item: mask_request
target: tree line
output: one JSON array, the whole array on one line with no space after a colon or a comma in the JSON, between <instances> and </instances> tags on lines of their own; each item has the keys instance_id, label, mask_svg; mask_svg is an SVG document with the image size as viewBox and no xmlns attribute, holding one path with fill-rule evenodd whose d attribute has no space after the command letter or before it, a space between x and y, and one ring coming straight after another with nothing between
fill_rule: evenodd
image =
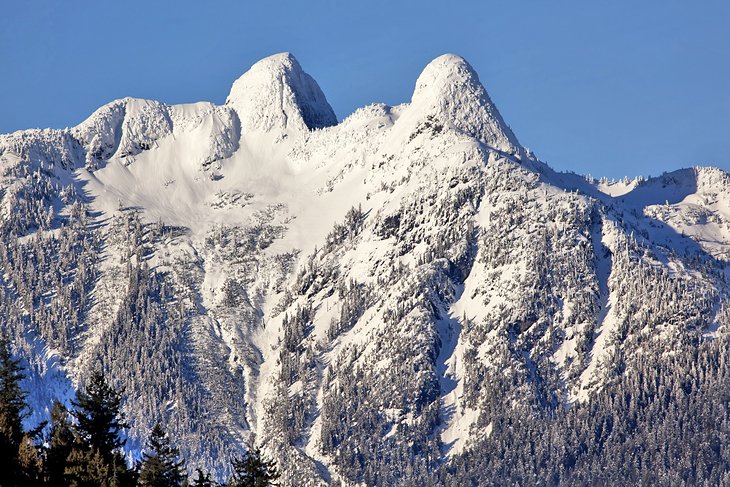
<instances>
[{"instance_id":1,"label":"tree line","mask_svg":"<svg viewBox=\"0 0 730 487\"><path fill-rule=\"evenodd\" d=\"M161 425L157 424L150 433L140 459L131 463L125 455L123 430L127 427L121 407L123 393L111 386L101 372L94 372L85 387L78 390L70 410L57 400L50 411L50 420L32 429L24 429L23 420L31 413L21 383L25 376L19 359L13 358L9 338L0 335L0 464L4 465L0 481L0 487L21 487L61 486L84 487L179 487L183 486L210 487L218 485L211 477L211 472L196 468L196 475L189 479L187 465ZM251 444L243 455L233 460L231 466L232 474L228 481L220 485L235 487L264 487L275 484L280 475L274 461L267 459L255 445Z\"/></svg>"}]
</instances>

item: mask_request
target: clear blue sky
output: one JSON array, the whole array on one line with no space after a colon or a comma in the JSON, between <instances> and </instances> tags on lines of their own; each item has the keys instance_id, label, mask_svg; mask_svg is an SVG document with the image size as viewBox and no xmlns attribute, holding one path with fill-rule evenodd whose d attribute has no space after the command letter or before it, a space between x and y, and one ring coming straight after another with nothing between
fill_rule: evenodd
<instances>
[{"instance_id":1,"label":"clear blue sky","mask_svg":"<svg viewBox=\"0 0 730 487\"><path fill-rule=\"evenodd\" d=\"M125 96L145 97L173 103L207 100L223 103L232 82L255 61L274 52L291 51L321 86L340 119L371 101L397 104L409 100L417 76L428 61L445 51L462 55L474 66L487 90L522 142L555 168L600 176L646 175L696 164L716 165L730 171L730 0L682 1L424 1L397 0L341 1L209 1L4 0L0 5L0 134L28 127L62 127L76 125L101 104Z\"/></svg>"}]
</instances>

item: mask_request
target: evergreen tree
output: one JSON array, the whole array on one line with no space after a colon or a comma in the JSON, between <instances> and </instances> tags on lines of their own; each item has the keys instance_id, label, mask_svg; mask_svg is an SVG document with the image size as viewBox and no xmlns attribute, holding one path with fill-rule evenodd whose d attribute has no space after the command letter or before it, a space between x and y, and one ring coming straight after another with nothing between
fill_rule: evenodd
<instances>
[{"instance_id":1,"label":"evergreen tree","mask_svg":"<svg viewBox=\"0 0 730 487\"><path fill-rule=\"evenodd\" d=\"M64 472L66 468L67 460L74 446L75 440L69 416L70 415L66 408L59 402L55 401L50 413L51 423L47 449L45 453L45 459L44 463L46 484L55 487L65 486L67 482L64 477Z\"/></svg>"},{"instance_id":2,"label":"evergreen tree","mask_svg":"<svg viewBox=\"0 0 730 487\"><path fill-rule=\"evenodd\" d=\"M139 478L139 485L146 487L177 487L181 485L185 479L184 466L184 462L179 459L179 450L171 445L169 439L159 423L154 426L148 441L146 450L143 454L143 458Z\"/></svg>"},{"instance_id":3,"label":"evergreen tree","mask_svg":"<svg viewBox=\"0 0 730 487\"><path fill-rule=\"evenodd\" d=\"M131 487L136 485L135 472L128 468L121 452L114 452L110 461L98 450L92 450L84 449L85 445L76 443L67 460L64 475L65 485L72 487Z\"/></svg>"},{"instance_id":4,"label":"evergreen tree","mask_svg":"<svg viewBox=\"0 0 730 487\"><path fill-rule=\"evenodd\" d=\"M28 486L41 485L41 478L42 464L40 455L38 449L32 439L29 435L25 435L21 441L18 454L18 463L21 475L21 485Z\"/></svg>"},{"instance_id":5,"label":"evergreen tree","mask_svg":"<svg viewBox=\"0 0 730 487\"><path fill-rule=\"evenodd\" d=\"M98 451L107 459L111 459L113 455L124 443L120 436L122 428L126 427L120 407L122 398L121 393L110 386L101 372L95 372L92 377L85 391L78 391L75 399L72 403L76 409L72 413L77 422L76 432L82 440L92 450Z\"/></svg>"},{"instance_id":6,"label":"evergreen tree","mask_svg":"<svg viewBox=\"0 0 730 487\"><path fill-rule=\"evenodd\" d=\"M229 481L228 485L232 487L264 487L278 485L274 483L280 476L274 461L264 458L259 448L249 444L249 447L242 457L233 460L232 465L234 473Z\"/></svg>"},{"instance_id":7,"label":"evergreen tree","mask_svg":"<svg viewBox=\"0 0 730 487\"><path fill-rule=\"evenodd\" d=\"M69 455L65 471L69 485L76 486L97 485L115 487L135 484L134 472L127 467L121 448L124 443L120 436L122 428L126 427L121 409L121 393L110 386L102 374L98 372L93 374L85 390L78 391L75 399L72 403L76 409L71 413L76 420L74 431L76 438L76 444Z\"/></svg>"},{"instance_id":8,"label":"evergreen tree","mask_svg":"<svg viewBox=\"0 0 730 487\"><path fill-rule=\"evenodd\" d=\"M202 470L200 468L196 469L197 475L193 482L192 486L197 487L214 487L214 483L210 477L210 473L208 472L204 474Z\"/></svg>"},{"instance_id":9,"label":"evergreen tree","mask_svg":"<svg viewBox=\"0 0 730 487\"><path fill-rule=\"evenodd\" d=\"M19 451L23 442L22 420L26 415L25 393L20 386L20 381L25 377L22 371L19 360L13 359L8 338L3 335L0 339L0 458L9 467L3 470L3 476L8 485L16 485L22 478L22 470L19 461Z\"/></svg>"},{"instance_id":10,"label":"evergreen tree","mask_svg":"<svg viewBox=\"0 0 730 487\"><path fill-rule=\"evenodd\" d=\"M109 486L114 485L111 481L113 477L112 470L99 451L85 450L81 448L77 445L71 452L68 457L64 475L68 485L72 487L95 487L104 485Z\"/></svg>"}]
</instances>

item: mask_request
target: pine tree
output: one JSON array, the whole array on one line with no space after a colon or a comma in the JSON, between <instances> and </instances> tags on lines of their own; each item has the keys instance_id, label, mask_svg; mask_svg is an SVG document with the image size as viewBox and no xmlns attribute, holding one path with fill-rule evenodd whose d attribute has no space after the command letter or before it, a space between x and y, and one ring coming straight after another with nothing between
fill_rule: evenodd
<instances>
[{"instance_id":1,"label":"pine tree","mask_svg":"<svg viewBox=\"0 0 730 487\"><path fill-rule=\"evenodd\" d=\"M139 485L146 487L177 487L181 485L185 479L184 468L184 462L179 459L179 450L171 445L169 439L159 423L154 426L149 438L143 457L139 478Z\"/></svg>"},{"instance_id":2,"label":"pine tree","mask_svg":"<svg viewBox=\"0 0 730 487\"><path fill-rule=\"evenodd\" d=\"M51 421L50 431L44 464L45 468L46 484L50 486L65 486L67 482L64 477L68 457L74 447L75 439L73 433L68 411L60 402L55 401L50 413Z\"/></svg>"},{"instance_id":3,"label":"pine tree","mask_svg":"<svg viewBox=\"0 0 730 487\"><path fill-rule=\"evenodd\" d=\"M113 482L113 471L109 464L98 450L92 451L79 448L74 448L69 456L64 474L68 485L72 487L87 487L108 486L115 485Z\"/></svg>"},{"instance_id":4,"label":"pine tree","mask_svg":"<svg viewBox=\"0 0 730 487\"><path fill-rule=\"evenodd\" d=\"M19 461L19 452L23 439L22 419L27 415L25 401L26 393L20 386L20 381L25 377L22 371L19 360L13 359L10 349L10 343L7 337L3 335L0 339L0 458L9 468L3 469L4 480L9 485L16 485L22 478L23 473Z\"/></svg>"},{"instance_id":5,"label":"pine tree","mask_svg":"<svg viewBox=\"0 0 730 487\"><path fill-rule=\"evenodd\" d=\"M202 470L200 468L196 469L197 475L193 482L192 487L213 487L214 484L210 477L210 473L208 472L204 474Z\"/></svg>"},{"instance_id":6,"label":"pine tree","mask_svg":"<svg viewBox=\"0 0 730 487\"><path fill-rule=\"evenodd\" d=\"M76 398L72 403L76 409L71 413L76 420L74 431L77 441L68 458L65 473L70 485L82 486L91 485L113 486L117 487L135 484L134 472L127 467L121 449L124 442L121 438L121 430L126 426L121 409L121 393L110 386L102 374L97 372L93 374L85 390L77 392Z\"/></svg>"},{"instance_id":7,"label":"pine tree","mask_svg":"<svg viewBox=\"0 0 730 487\"><path fill-rule=\"evenodd\" d=\"M92 450L99 451L105 458L110 460L114 454L124 443L120 436L121 430L126 427L120 407L121 403L121 393L111 387L101 373L97 372L92 375L85 391L78 391L75 399L72 403L76 409L72 413L77 422L76 431L79 436L88 446Z\"/></svg>"},{"instance_id":8,"label":"pine tree","mask_svg":"<svg viewBox=\"0 0 730 487\"><path fill-rule=\"evenodd\" d=\"M136 485L135 472L128 468L121 452L114 452L110 461L98 450L90 450L82 443L76 442L67 459L64 474L64 484L73 487L131 487Z\"/></svg>"},{"instance_id":9,"label":"pine tree","mask_svg":"<svg viewBox=\"0 0 730 487\"><path fill-rule=\"evenodd\" d=\"M40 455L38 449L29 435L25 435L21 441L18 453L18 462L21 474L21 484L25 486L41 485L41 478L42 464Z\"/></svg>"},{"instance_id":10,"label":"pine tree","mask_svg":"<svg viewBox=\"0 0 730 487\"><path fill-rule=\"evenodd\" d=\"M232 465L234 473L229 481L228 485L232 487L260 487L275 486L275 482L280 476L274 461L264 458L259 448L253 445L249 445L249 447L242 457L233 460Z\"/></svg>"}]
</instances>

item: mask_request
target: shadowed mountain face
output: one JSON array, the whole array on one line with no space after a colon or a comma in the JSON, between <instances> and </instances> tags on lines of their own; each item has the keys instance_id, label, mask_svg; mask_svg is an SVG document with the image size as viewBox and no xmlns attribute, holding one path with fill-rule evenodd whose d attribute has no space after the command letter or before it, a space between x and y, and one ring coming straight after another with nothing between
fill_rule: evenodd
<instances>
[{"instance_id":1,"label":"shadowed mountain face","mask_svg":"<svg viewBox=\"0 0 730 487\"><path fill-rule=\"evenodd\" d=\"M551 416L597 402L652 357L657 368L708 341L724 342L728 315L727 261L730 256L730 175L713 168L686 169L647 180L608 182L553 171L518 143L469 64L457 55L443 55L428 65L418 79L411 103L393 107L374 103L338 122L318 85L289 53L260 60L234 83L225 105L174 105L128 98L103 106L77 127L61 130L30 130L0 136L0 321L28 365L32 424L44 418L53 399L67 401L93 370L100 369L125 390L125 412L130 423L128 450L136 456L149 430L158 421L165 425L193 468L204 465L224 477L229 460L253 437L279 464L284 484L438 482L472 462L489 441L507 437L504 418Z\"/></svg>"}]
</instances>

